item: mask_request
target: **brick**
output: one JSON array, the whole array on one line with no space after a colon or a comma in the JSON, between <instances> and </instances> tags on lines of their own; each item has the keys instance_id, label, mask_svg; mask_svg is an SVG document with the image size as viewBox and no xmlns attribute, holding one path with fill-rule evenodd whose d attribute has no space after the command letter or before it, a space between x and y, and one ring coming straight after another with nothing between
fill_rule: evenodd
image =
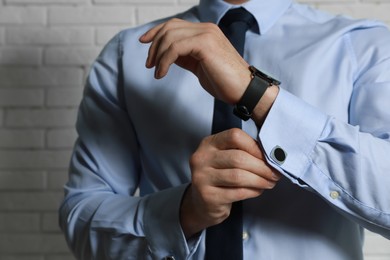
<instances>
[{"instance_id":1,"label":"brick","mask_svg":"<svg viewBox=\"0 0 390 260\"><path fill-rule=\"evenodd\" d=\"M67 169L69 165L71 150L56 150L52 151L42 150L0 150L0 168L3 169L33 170L40 169Z\"/></svg>"},{"instance_id":2,"label":"brick","mask_svg":"<svg viewBox=\"0 0 390 260\"><path fill-rule=\"evenodd\" d=\"M77 134L73 127L72 129L59 129L49 130L47 136L47 144L49 148L72 148L77 137Z\"/></svg>"},{"instance_id":3,"label":"brick","mask_svg":"<svg viewBox=\"0 0 390 260\"><path fill-rule=\"evenodd\" d=\"M99 4L116 3L140 3L144 4L146 3L151 4L149 3L158 4L173 4L177 2L174 0L93 0L94 2L95 3Z\"/></svg>"},{"instance_id":4,"label":"brick","mask_svg":"<svg viewBox=\"0 0 390 260\"><path fill-rule=\"evenodd\" d=\"M44 90L42 89L17 89L10 88L6 89L0 89L0 106L15 107L38 106L40 106L44 105Z\"/></svg>"},{"instance_id":5,"label":"brick","mask_svg":"<svg viewBox=\"0 0 390 260\"><path fill-rule=\"evenodd\" d=\"M359 0L362 2L367 2L382 3L389 3L390 1L390 0Z\"/></svg>"},{"instance_id":6,"label":"brick","mask_svg":"<svg viewBox=\"0 0 390 260\"><path fill-rule=\"evenodd\" d=\"M64 24L68 25L77 24L103 24L107 25L112 24L123 24L130 25L134 24L135 20L135 8L127 6L111 6L93 7L87 6L89 7L53 7L49 9L49 24L55 24L53 25Z\"/></svg>"},{"instance_id":7,"label":"brick","mask_svg":"<svg viewBox=\"0 0 390 260\"><path fill-rule=\"evenodd\" d=\"M0 126L4 125L4 112L0 107Z\"/></svg>"},{"instance_id":8,"label":"brick","mask_svg":"<svg viewBox=\"0 0 390 260\"><path fill-rule=\"evenodd\" d=\"M0 252L5 253L19 253L17 254L26 253L68 253L69 251L64 238L63 234L0 234Z\"/></svg>"},{"instance_id":9,"label":"brick","mask_svg":"<svg viewBox=\"0 0 390 260\"><path fill-rule=\"evenodd\" d=\"M44 27L12 27L6 29L5 33L6 37L6 43L10 44L37 45L47 44L48 45L77 45L81 44L84 45L93 44L94 38L93 29L88 27L80 28L58 27L52 27L48 28Z\"/></svg>"},{"instance_id":10,"label":"brick","mask_svg":"<svg viewBox=\"0 0 390 260\"><path fill-rule=\"evenodd\" d=\"M5 33L5 29L4 28L0 28L0 45L4 43L5 41L5 35L4 37Z\"/></svg>"},{"instance_id":11,"label":"brick","mask_svg":"<svg viewBox=\"0 0 390 260\"><path fill-rule=\"evenodd\" d=\"M68 180L68 171L66 170L62 170L64 171L52 171L48 172L47 179L47 181L48 189L53 190L63 191L63 188L66 183Z\"/></svg>"},{"instance_id":12,"label":"brick","mask_svg":"<svg viewBox=\"0 0 390 260\"><path fill-rule=\"evenodd\" d=\"M82 98L83 90L82 88L52 88L54 89L49 89L47 92L47 106L53 107L57 107L70 106L75 107L79 105Z\"/></svg>"},{"instance_id":13,"label":"brick","mask_svg":"<svg viewBox=\"0 0 390 260\"><path fill-rule=\"evenodd\" d=\"M143 24L151 21L170 16L188 9L190 8L190 6L184 5L180 6L157 6L159 7L153 6L140 6L138 9L138 19L137 24Z\"/></svg>"},{"instance_id":14,"label":"brick","mask_svg":"<svg viewBox=\"0 0 390 260\"><path fill-rule=\"evenodd\" d=\"M319 3L323 4L332 3L330 4L337 3L341 3L352 2L356 3L358 1L354 0L299 0L301 1L297 1L299 2L307 4L314 6Z\"/></svg>"},{"instance_id":15,"label":"brick","mask_svg":"<svg viewBox=\"0 0 390 260\"><path fill-rule=\"evenodd\" d=\"M56 211L58 208L63 197L63 192L50 192L44 191L46 192L0 192L0 210L7 211Z\"/></svg>"},{"instance_id":16,"label":"brick","mask_svg":"<svg viewBox=\"0 0 390 260\"><path fill-rule=\"evenodd\" d=\"M60 232L58 217L58 216L57 212L53 213L44 213L42 217L42 230L46 232Z\"/></svg>"},{"instance_id":17,"label":"brick","mask_svg":"<svg viewBox=\"0 0 390 260\"><path fill-rule=\"evenodd\" d=\"M87 2L86 0L6 0L4 1L8 4L83 4Z\"/></svg>"},{"instance_id":18,"label":"brick","mask_svg":"<svg viewBox=\"0 0 390 260\"><path fill-rule=\"evenodd\" d=\"M43 130L29 129L28 130L22 129L0 129L0 148L43 148L45 143L45 136ZM1 188L1 182L0 185Z\"/></svg>"},{"instance_id":19,"label":"brick","mask_svg":"<svg viewBox=\"0 0 390 260\"><path fill-rule=\"evenodd\" d=\"M45 172L41 171L0 171L0 191L10 190L14 191L19 190L41 190L45 188L46 184L46 176Z\"/></svg>"},{"instance_id":20,"label":"brick","mask_svg":"<svg viewBox=\"0 0 390 260\"><path fill-rule=\"evenodd\" d=\"M0 233L11 232L36 232L40 230L40 215L37 213L0 213Z\"/></svg>"},{"instance_id":21,"label":"brick","mask_svg":"<svg viewBox=\"0 0 390 260\"><path fill-rule=\"evenodd\" d=\"M75 260L74 256L73 256L70 254L66 254L62 255L50 255L46 256L45 260Z\"/></svg>"},{"instance_id":22,"label":"brick","mask_svg":"<svg viewBox=\"0 0 390 260\"><path fill-rule=\"evenodd\" d=\"M0 255L0 258L3 260L44 260L46 259L42 256L32 256L30 253L28 256L17 254L15 255ZM73 258L72 260L74 260Z\"/></svg>"},{"instance_id":23,"label":"brick","mask_svg":"<svg viewBox=\"0 0 390 260\"><path fill-rule=\"evenodd\" d=\"M100 52L102 48L92 47L54 47L46 49L45 56L44 60L45 64L52 65L88 65L92 64Z\"/></svg>"},{"instance_id":24,"label":"brick","mask_svg":"<svg viewBox=\"0 0 390 260\"><path fill-rule=\"evenodd\" d=\"M8 6L0 8L0 25L5 24L16 24L39 25L44 25L46 22L46 8L40 7L25 7L21 6L17 7L6 7Z\"/></svg>"},{"instance_id":25,"label":"brick","mask_svg":"<svg viewBox=\"0 0 390 260\"><path fill-rule=\"evenodd\" d=\"M39 48L24 47L26 46L17 48L13 47L4 47L0 49L0 65L36 65L36 66L41 64L41 58L42 54L40 53L43 51Z\"/></svg>"},{"instance_id":26,"label":"brick","mask_svg":"<svg viewBox=\"0 0 390 260\"><path fill-rule=\"evenodd\" d=\"M53 127L70 126L74 126L76 120L77 110L75 109L8 109L6 115L6 125L13 127Z\"/></svg>"},{"instance_id":27,"label":"brick","mask_svg":"<svg viewBox=\"0 0 390 260\"><path fill-rule=\"evenodd\" d=\"M200 2L197 0L179 0L179 3L189 4L194 5L198 4Z\"/></svg>"},{"instance_id":28,"label":"brick","mask_svg":"<svg viewBox=\"0 0 390 260\"><path fill-rule=\"evenodd\" d=\"M82 85L84 81L83 78L84 71L80 68L24 68L4 67L0 67L0 79L1 77L0 85L5 86L12 86L16 85L27 86L52 86L75 85Z\"/></svg>"}]
</instances>

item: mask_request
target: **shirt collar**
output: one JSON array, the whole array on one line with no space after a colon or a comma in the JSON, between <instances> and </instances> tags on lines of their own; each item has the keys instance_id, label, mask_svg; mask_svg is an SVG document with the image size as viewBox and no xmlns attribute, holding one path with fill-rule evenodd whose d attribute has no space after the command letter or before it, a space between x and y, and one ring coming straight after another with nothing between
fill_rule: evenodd
<instances>
[{"instance_id":1,"label":"shirt collar","mask_svg":"<svg viewBox=\"0 0 390 260\"><path fill-rule=\"evenodd\" d=\"M227 11L232 8L239 7L243 7L253 14L258 23L261 34L265 34L285 12L289 8L292 3L292 0L251 0L241 5L232 5L221 0L200 0L199 7L198 5L200 21L203 22L211 22L217 24Z\"/></svg>"}]
</instances>

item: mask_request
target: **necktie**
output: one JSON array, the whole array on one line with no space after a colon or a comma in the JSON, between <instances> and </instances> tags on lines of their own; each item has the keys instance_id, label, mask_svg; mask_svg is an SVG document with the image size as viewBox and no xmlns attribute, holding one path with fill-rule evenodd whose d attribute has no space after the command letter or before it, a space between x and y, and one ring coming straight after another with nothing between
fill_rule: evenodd
<instances>
[{"instance_id":1,"label":"necktie","mask_svg":"<svg viewBox=\"0 0 390 260\"><path fill-rule=\"evenodd\" d=\"M208 228L206 232L206 260L239 260L243 259L242 235L242 201L233 203L230 215L225 221L217 225ZM225 35L240 54L243 55L245 40L245 33L255 22L254 16L243 8L230 9L221 20L219 26ZM214 134L234 127L241 128L241 120L232 113L233 110L231 106L219 100L215 99L212 132Z\"/></svg>"}]
</instances>

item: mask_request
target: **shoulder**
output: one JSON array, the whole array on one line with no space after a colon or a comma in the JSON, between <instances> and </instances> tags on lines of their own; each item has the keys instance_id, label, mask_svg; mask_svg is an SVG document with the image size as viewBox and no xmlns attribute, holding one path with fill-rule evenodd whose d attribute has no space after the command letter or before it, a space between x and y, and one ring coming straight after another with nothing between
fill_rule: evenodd
<instances>
[{"instance_id":1,"label":"shoulder","mask_svg":"<svg viewBox=\"0 0 390 260\"><path fill-rule=\"evenodd\" d=\"M328 55L334 55L340 61L350 61L354 69L354 74L358 76L379 64L383 68L390 65L383 66L383 64L390 64L390 32L388 27L383 22L371 19L357 19L344 15L336 15L312 7L304 4L294 3L288 11L282 25L290 30L290 36L309 46L320 42L324 48L324 52ZM330 50L335 50L332 54Z\"/></svg>"},{"instance_id":2,"label":"shoulder","mask_svg":"<svg viewBox=\"0 0 390 260\"><path fill-rule=\"evenodd\" d=\"M196 10L197 9L193 7L183 12L179 13L159 19L148 22L144 24L123 30L116 36L119 40L124 41L131 41L138 40L139 37L148 30L152 28L157 25L174 18L178 18L181 19L195 22L199 21L198 16Z\"/></svg>"},{"instance_id":3,"label":"shoulder","mask_svg":"<svg viewBox=\"0 0 390 260\"><path fill-rule=\"evenodd\" d=\"M351 43L353 48L363 50L369 46L376 46L387 49L386 46L390 46L390 33L388 27L381 21L369 19L357 19L344 15L339 15L331 14L325 11L317 9L307 5L296 3L292 5L290 12L294 17L300 17L295 19L300 21L295 25L298 27L306 26L305 31L335 40L336 39L345 39Z\"/></svg>"},{"instance_id":4,"label":"shoulder","mask_svg":"<svg viewBox=\"0 0 390 260\"><path fill-rule=\"evenodd\" d=\"M103 47L97 59L97 60L104 59L108 57L112 58L114 57L118 58L122 57L124 53L131 53L136 54L140 52L144 52L147 45L143 44L140 44L139 40L140 36L153 27L163 22L173 18L178 18L193 21L198 21L198 16L195 8L191 8L183 12L163 18L155 20L139 25L129 28L124 29L120 31L111 38Z\"/></svg>"},{"instance_id":5,"label":"shoulder","mask_svg":"<svg viewBox=\"0 0 390 260\"><path fill-rule=\"evenodd\" d=\"M379 30L387 30L386 25L382 22L377 20L367 19L358 19L350 17L346 15L338 14L333 14L326 11L322 10L303 4L298 3L294 3L291 8L291 12L296 16L300 16L301 20L306 20L307 24L322 26L327 26L335 31L337 30L341 30L345 32L352 32L356 30L374 29L379 28Z\"/></svg>"}]
</instances>

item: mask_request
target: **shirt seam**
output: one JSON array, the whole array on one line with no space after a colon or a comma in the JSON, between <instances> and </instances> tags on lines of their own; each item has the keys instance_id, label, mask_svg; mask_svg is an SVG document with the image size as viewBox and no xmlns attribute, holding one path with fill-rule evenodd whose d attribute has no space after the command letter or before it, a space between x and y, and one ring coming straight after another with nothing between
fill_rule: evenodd
<instances>
[{"instance_id":1,"label":"shirt seam","mask_svg":"<svg viewBox=\"0 0 390 260\"><path fill-rule=\"evenodd\" d=\"M123 43L122 45L123 39L123 31L121 31L118 35L118 56L121 60L122 59L124 51L123 50Z\"/></svg>"},{"instance_id":2,"label":"shirt seam","mask_svg":"<svg viewBox=\"0 0 390 260\"><path fill-rule=\"evenodd\" d=\"M358 66L358 61L356 53L353 46L351 37L350 33L349 33L344 36L344 42L346 49L348 52L353 68L353 81L355 85L355 83L357 79L359 74L357 70Z\"/></svg>"}]
</instances>

